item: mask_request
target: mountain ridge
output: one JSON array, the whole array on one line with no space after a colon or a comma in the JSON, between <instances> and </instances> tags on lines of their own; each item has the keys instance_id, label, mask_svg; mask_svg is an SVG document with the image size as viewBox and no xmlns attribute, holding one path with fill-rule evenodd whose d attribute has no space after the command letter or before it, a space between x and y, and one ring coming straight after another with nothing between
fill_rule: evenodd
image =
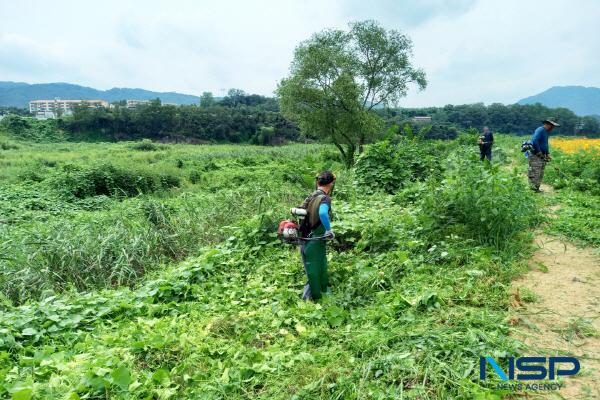
<instances>
[{"instance_id":1,"label":"mountain ridge","mask_svg":"<svg viewBox=\"0 0 600 400\"><path fill-rule=\"evenodd\" d=\"M61 98L61 99L104 100L110 102L129 99L142 100L150 100L158 98L164 103L187 104L198 104L201 97L192 95L175 92L159 92L151 91L139 88L119 88L115 87L107 90L100 90L90 87L70 83L62 82L34 84L30 84L22 82L0 81L0 106L27 108L30 101L35 100Z\"/></svg>"},{"instance_id":2,"label":"mountain ridge","mask_svg":"<svg viewBox=\"0 0 600 400\"><path fill-rule=\"evenodd\" d=\"M561 107L568 108L576 114L581 116L592 115L600 115L600 88L595 87L575 86L554 86L538 94L521 99L516 103L522 105L540 103L548 107L553 108Z\"/></svg>"}]
</instances>

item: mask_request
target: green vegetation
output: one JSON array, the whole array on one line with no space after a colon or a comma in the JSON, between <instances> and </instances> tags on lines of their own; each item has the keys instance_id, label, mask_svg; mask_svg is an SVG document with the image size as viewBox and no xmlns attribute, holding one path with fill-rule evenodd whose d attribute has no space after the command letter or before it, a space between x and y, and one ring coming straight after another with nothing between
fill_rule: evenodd
<instances>
[{"instance_id":1,"label":"green vegetation","mask_svg":"<svg viewBox=\"0 0 600 400\"><path fill-rule=\"evenodd\" d=\"M25 143L1 151L0 200L0 305L0 396L16 399L43 398L298 398L396 398L402 395L415 398L495 398L494 380L484 384L477 379L478 358L483 354L501 356L519 353L519 344L508 335L509 286L529 251L528 229L541 219L524 181L506 167L479 163L475 146L391 136L388 141L366 147L355 168L344 172L335 147L323 145L294 145L281 147L160 145L155 143L55 144ZM324 169L339 171L333 204L336 239L329 251L333 294L319 303L301 302L300 293L305 280L297 249L284 246L275 237L277 222L311 190L315 172ZM517 141L500 136L497 142L506 149L518 149ZM394 178L387 168L412 171ZM379 165L381 157L395 160L389 165Z\"/></svg>"},{"instance_id":2,"label":"green vegetation","mask_svg":"<svg viewBox=\"0 0 600 400\"><path fill-rule=\"evenodd\" d=\"M600 135L600 124L592 117L580 118L567 109L530 105L479 104L418 109L393 108L413 84L422 90L427 84L424 72L411 64L412 44L407 36L371 21L351 23L348 31L325 29L297 46L288 76L279 83L276 99L232 89L222 100L205 91L197 104L176 106L155 100L130 110L122 99L105 108L76 107L72 115L44 121L24 116L24 111L1 110L0 137L0 397L15 400L48 399L498 399L512 393L498 389L499 377L479 380L480 356L504 359L530 349L511 335L510 306L520 295L510 289L514 278L527 269L532 251L532 231L542 223L543 229L598 246L600 170L596 154L555 154L546 179L559 193L551 196L535 194L528 189L519 138L496 134L493 162L478 160L476 142L483 124L495 130L529 135L549 115L560 120L562 134ZM332 211L335 239L327 244L331 292L315 303L300 300L305 278L298 249L278 241L276 227L314 188L315 172L332 169L337 175ZM589 320L576 317L557 333L570 342L599 335ZM528 303L541 299L524 287L519 298ZM550 219L542 211L552 202L559 206ZM424 124L415 116L430 116L431 123ZM115 89L114 93L142 93Z\"/></svg>"},{"instance_id":3,"label":"green vegetation","mask_svg":"<svg viewBox=\"0 0 600 400\"><path fill-rule=\"evenodd\" d=\"M567 190L561 190L555 195L560 204L560 208L555 211L556 218L551 220L547 229L549 233L560 234L569 238L595 247L600 249L600 220L598 217L598 211L600 208L600 196L596 196L566 189Z\"/></svg>"},{"instance_id":4,"label":"green vegetation","mask_svg":"<svg viewBox=\"0 0 600 400\"><path fill-rule=\"evenodd\" d=\"M10 106L0 106L0 116L4 116L6 115L13 114L25 116L29 115L29 110L26 108L22 108ZM1 82L0 85L1 87Z\"/></svg>"}]
</instances>

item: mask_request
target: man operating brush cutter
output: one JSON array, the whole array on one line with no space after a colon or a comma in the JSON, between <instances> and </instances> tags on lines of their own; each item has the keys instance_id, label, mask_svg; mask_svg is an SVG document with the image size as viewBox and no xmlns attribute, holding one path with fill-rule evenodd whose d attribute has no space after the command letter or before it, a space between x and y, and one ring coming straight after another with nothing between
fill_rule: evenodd
<instances>
[{"instance_id":1,"label":"man operating brush cutter","mask_svg":"<svg viewBox=\"0 0 600 400\"><path fill-rule=\"evenodd\" d=\"M302 298L306 300L317 300L322 297L323 293L328 291L329 281L328 277L326 251L326 241L335 238L330 224L331 208L331 197L336 177L331 171L324 171L316 176L316 190L308 196L300 207L291 210L292 214L302 218L300 225L288 220L280 222L279 234L282 239L288 243L300 244L301 255L308 281L305 286Z\"/></svg>"},{"instance_id":2,"label":"man operating brush cutter","mask_svg":"<svg viewBox=\"0 0 600 400\"><path fill-rule=\"evenodd\" d=\"M491 163L492 157L492 148L494 140L493 135L490 129L487 126L483 128L483 134L479 138L480 157L480 161L484 161L484 159L488 159Z\"/></svg>"},{"instance_id":3,"label":"man operating brush cutter","mask_svg":"<svg viewBox=\"0 0 600 400\"><path fill-rule=\"evenodd\" d=\"M550 118L543 121L543 125L537 128L532 136L531 141L532 153L528 158L529 165L528 174L529 183L532 190L536 192L541 192L540 187L544 174L545 165L551 158L549 152L549 143L548 139L550 134L555 127L559 127L560 125Z\"/></svg>"}]
</instances>

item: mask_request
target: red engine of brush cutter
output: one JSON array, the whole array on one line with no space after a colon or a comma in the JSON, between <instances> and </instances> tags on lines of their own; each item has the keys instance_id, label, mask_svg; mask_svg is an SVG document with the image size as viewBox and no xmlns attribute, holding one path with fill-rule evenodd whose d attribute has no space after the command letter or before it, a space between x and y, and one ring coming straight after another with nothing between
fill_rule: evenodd
<instances>
[{"instance_id":1,"label":"red engine of brush cutter","mask_svg":"<svg viewBox=\"0 0 600 400\"><path fill-rule=\"evenodd\" d=\"M293 221L288 220L284 220L279 223L278 234L279 238L285 242L292 243L297 241L299 237L298 232L299 227L297 223Z\"/></svg>"}]
</instances>

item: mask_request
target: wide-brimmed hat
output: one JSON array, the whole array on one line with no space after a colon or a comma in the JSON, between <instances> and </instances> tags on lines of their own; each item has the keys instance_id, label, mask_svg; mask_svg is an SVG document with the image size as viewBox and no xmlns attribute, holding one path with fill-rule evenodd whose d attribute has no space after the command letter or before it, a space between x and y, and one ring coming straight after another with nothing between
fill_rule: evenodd
<instances>
[{"instance_id":1,"label":"wide-brimmed hat","mask_svg":"<svg viewBox=\"0 0 600 400\"><path fill-rule=\"evenodd\" d=\"M556 123L553 118L549 118L542 121L543 123L547 123L553 125L555 127L560 127L560 124Z\"/></svg>"}]
</instances>

